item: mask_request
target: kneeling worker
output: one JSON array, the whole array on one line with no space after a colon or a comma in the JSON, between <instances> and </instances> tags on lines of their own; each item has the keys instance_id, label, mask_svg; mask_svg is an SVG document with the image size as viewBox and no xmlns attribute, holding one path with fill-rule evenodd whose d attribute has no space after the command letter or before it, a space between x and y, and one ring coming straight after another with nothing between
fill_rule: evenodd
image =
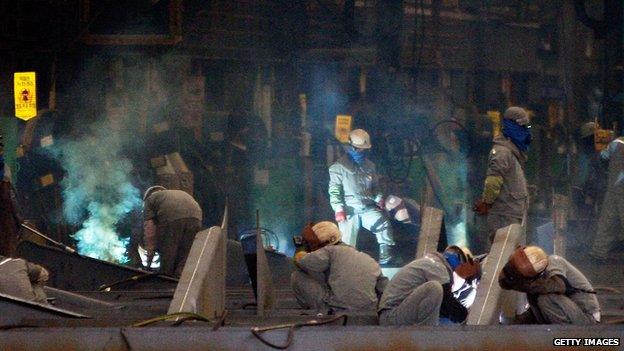
<instances>
[{"instance_id":1,"label":"kneeling worker","mask_svg":"<svg viewBox=\"0 0 624 351\"><path fill-rule=\"evenodd\" d=\"M476 290L466 297L464 283L472 283L480 276L480 264L473 259L467 249L462 249L456 246L449 246L444 253L433 252L413 261L400 269L389 282L384 292L380 302L378 311L381 325L438 325L441 318L448 319L455 323L463 322L467 316L467 309L474 300Z\"/></svg>"},{"instance_id":2,"label":"kneeling worker","mask_svg":"<svg viewBox=\"0 0 624 351\"><path fill-rule=\"evenodd\" d=\"M43 287L48 280L49 274L47 270L41 266L22 259L0 256L0 293L6 294L26 300L41 303L47 303L47 297L43 289Z\"/></svg>"},{"instance_id":3,"label":"kneeling worker","mask_svg":"<svg viewBox=\"0 0 624 351\"><path fill-rule=\"evenodd\" d=\"M341 242L341 232L335 223L327 221L323 221L314 225L310 224L305 227L299 240L295 239L297 250L295 257L295 264L299 269L294 271L291 276L291 286L300 305L324 313L334 310L359 310L376 311L378 298L377 290L381 290L387 279L382 274L379 264L367 254L358 251L353 247Z\"/></svg>"},{"instance_id":4,"label":"kneeling worker","mask_svg":"<svg viewBox=\"0 0 624 351\"><path fill-rule=\"evenodd\" d=\"M600 309L596 294L587 278L575 267L562 257L554 255L548 256L539 246L527 246L516 249L505 266L499 274L499 284L504 289L526 292L530 309L517 317L515 323L520 324L576 324L580 325L593 324L600 321Z\"/></svg>"}]
</instances>

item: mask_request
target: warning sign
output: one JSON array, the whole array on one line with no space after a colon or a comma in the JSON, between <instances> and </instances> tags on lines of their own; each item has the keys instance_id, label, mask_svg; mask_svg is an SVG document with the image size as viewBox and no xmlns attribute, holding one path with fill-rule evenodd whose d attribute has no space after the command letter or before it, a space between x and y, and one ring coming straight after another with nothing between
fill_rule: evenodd
<instances>
[{"instance_id":1,"label":"warning sign","mask_svg":"<svg viewBox=\"0 0 624 351\"><path fill-rule=\"evenodd\" d=\"M351 130L352 116L348 115L337 115L335 125L335 135L338 140L343 143L347 143L349 140L349 134Z\"/></svg>"},{"instance_id":2,"label":"warning sign","mask_svg":"<svg viewBox=\"0 0 624 351\"><path fill-rule=\"evenodd\" d=\"M24 120L29 120L37 115L36 90L36 76L35 72L16 72L14 75L14 85L15 107L15 116Z\"/></svg>"}]
</instances>

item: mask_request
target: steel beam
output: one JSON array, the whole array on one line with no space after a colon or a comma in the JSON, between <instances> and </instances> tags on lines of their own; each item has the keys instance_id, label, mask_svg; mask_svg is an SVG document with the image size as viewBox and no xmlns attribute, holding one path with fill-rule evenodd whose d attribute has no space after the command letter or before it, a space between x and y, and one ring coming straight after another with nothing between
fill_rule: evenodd
<instances>
[{"instance_id":1,"label":"steel beam","mask_svg":"<svg viewBox=\"0 0 624 351\"><path fill-rule=\"evenodd\" d=\"M258 230L256 237L256 253L257 257L256 261L257 287L257 315L263 317L266 311L273 309L275 302L275 294L273 288L272 274L269 265L260 231Z\"/></svg>"},{"instance_id":2,"label":"steel beam","mask_svg":"<svg viewBox=\"0 0 624 351\"><path fill-rule=\"evenodd\" d=\"M553 253L560 256L565 257L566 252L566 239L564 234L567 229L568 223L569 201L568 197L558 194L553 194L552 201L552 212L554 228L553 249Z\"/></svg>"},{"instance_id":3,"label":"steel beam","mask_svg":"<svg viewBox=\"0 0 624 351\"><path fill-rule=\"evenodd\" d=\"M498 275L521 240L522 234L522 227L516 223L497 231L489 253L482 267L482 277L477 290L477 294L474 303L471 307L467 319L467 324L472 325L486 325L498 323L499 312L501 305L501 289L498 283Z\"/></svg>"},{"instance_id":4,"label":"steel beam","mask_svg":"<svg viewBox=\"0 0 624 351\"><path fill-rule=\"evenodd\" d=\"M0 293L0 327L5 328L9 326L21 325L25 320L32 319L42 320L47 319L72 318L91 318L85 315L53 306L48 304L31 301Z\"/></svg>"},{"instance_id":5,"label":"steel beam","mask_svg":"<svg viewBox=\"0 0 624 351\"><path fill-rule=\"evenodd\" d=\"M444 214L442 210L432 207L424 207L422 214L421 228L416 252L416 259L423 257L426 253L437 251L442 227L443 217Z\"/></svg>"},{"instance_id":6,"label":"steel beam","mask_svg":"<svg viewBox=\"0 0 624 351\"><path fill-rule=\"evenodd\" d=\"M225 252L224 248L226 244L220 227L215 226L197 233L189 254L179 282L176 288L173 299L169 307L168 313L187 312L199 313L210 318L217 318L222 316L225 306Z\"/></svg>"}]
</instances>

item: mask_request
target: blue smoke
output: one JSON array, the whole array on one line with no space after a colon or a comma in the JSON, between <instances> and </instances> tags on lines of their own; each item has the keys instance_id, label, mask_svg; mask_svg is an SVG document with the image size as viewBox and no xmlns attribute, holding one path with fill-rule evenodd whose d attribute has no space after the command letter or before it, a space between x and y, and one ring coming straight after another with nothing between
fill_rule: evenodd
<instances>
[{"instance_id":1,"label":"blue smoke","mask_svg":"<svg viewBox=\"0 0 624 351\"><path fill-rule=\"evenodd\" d=\"M66 172L61 184L63 191L63 214L68 222L75 225L81 224L82 228L72 236L77 242L78 253L91 257L118 263L127 263L126 249L129 239L120 237L116 227L129 213L141 205L140 191L130 183L130 175L133 167L130 161L121 155L122 144L119 135L112 134L111 129L99 126L92 134L77 140L62 140L51 150Z\"/></svg>"}]
</instances>

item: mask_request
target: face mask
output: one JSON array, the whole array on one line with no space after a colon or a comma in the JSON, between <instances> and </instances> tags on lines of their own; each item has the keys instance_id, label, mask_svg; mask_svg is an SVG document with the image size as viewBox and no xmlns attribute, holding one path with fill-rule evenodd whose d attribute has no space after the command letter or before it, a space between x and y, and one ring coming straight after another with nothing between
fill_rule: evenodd
<instances>
[{"instance_id":1,"label":"face mask","mask_svg":"<svg viewBox=\"0 0 624 351\"><path fill-rule=\"evenodd\" d=\"M365 152L359 150L352 147L349 147L347 151L349 155L354 162L359 165L362 165L366 157L366 156Z\"/></svg>"},{"instance_id":2,"label":"face mask","mask_svg":"<svg viewBox=\"0 0 624 351\"><path fill-rule=\"evenodd\" d=\"M443 254L449 264L453 270L454 270L459 266L461 262L459 254L456 253L446 252Z\"/></svg>"},{"instance_id":3,"label":"face mask","mask_svg":"<svg viewBox=\"0 0 624 351\"><path fill-rule=\"evenodd\" d=\"M530 129L524 126L521 126L514 121L509 119L503 119L503 135L511 140L522 152L526 152L531 142L531 138Z\"/></svg>"}]
</instances>

